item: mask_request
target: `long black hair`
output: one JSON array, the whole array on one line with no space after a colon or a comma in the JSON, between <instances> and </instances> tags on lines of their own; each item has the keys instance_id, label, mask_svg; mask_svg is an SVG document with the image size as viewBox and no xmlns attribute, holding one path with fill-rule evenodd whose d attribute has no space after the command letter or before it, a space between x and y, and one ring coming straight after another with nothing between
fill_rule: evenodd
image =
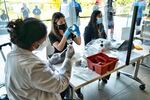
<instances>
[{"instance_id":1,"label":"long black hair","mask_svg":"<svg viewBox=\"0 0 150 100\"><path fill-rule=\"evenodd\" d=\"M94 33L97 34L98 34L98 28L97 30L98 26L96 22L97 20L96 16L97 17L100 13L101 15L101 11L97 10L96 10L92 12L88 26L93 28L91 29L94 29Z\"/></svg>"},{"instance_id":2,"label":"long black hair","mask_svg":"<svg viewBox=\"0 0 150 100\"><path fill-rule=\"evenodd\" d=\"M65 16L60 12L55 12L52 17L51 26L51 30L50 34L54 34L56 36L60 38L62 36L59 34L59 30L57 25L56 20L59 20L61 18L65 18Z\"/></svg>"},{"instance_id":3,"label":"long black hair","mask_svg":"<svg viewBox=\"0 0 150 100\"><path fill-rule=\"evenodd\" d=\"M35 18L28 18L24 20L20 19L18 19L14 21L10 21L7 26L8 27L8 31L10 34L10 36L11 42L24 49L29 49L32 45L35 42L40 40L46 36L47 34L47 28L44 23L41 23L43 22Z\"/></svg>"}]
</instances>

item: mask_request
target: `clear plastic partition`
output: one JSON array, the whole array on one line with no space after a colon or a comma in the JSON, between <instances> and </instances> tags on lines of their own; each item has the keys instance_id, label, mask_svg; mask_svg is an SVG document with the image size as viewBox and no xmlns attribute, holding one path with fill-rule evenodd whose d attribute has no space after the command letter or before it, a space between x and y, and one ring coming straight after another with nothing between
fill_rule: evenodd
<instances>
[{"instance_id":1,"label":"clear plastic partition","mask_svg":"<svg viewBox=\"0 0 150 100\"><path fill-rule=\"evenodd\" d=\"M105 39L99 38L100 39L96 39L91 41L85 46L85 50L84 54L86 57L97 53L109 50L111 48L111 44L110 41Z\"/></svg>"}]
</instances>

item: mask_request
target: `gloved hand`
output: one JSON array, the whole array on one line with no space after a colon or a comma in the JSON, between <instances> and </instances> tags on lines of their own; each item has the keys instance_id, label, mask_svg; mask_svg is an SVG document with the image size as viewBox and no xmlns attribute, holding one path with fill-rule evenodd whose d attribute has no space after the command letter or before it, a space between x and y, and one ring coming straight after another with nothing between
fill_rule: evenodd
<instances>
[{"instance_id":1,"label":"gloved hand","mask_svg":"<svg viewBox=\"0 0 150 100\"><path fill-rule=\"evenodd\" d=\"M67 48L66 54L66 58L67 58L71 59L74 54L74 50L73 46L69 45Z\"/></svg>"},{"instance_id":2,"label":"gloved hand","mask_svg":"<svg viewBox=\"0 0 150 100\"><path fill-rule=\"evenodd\" d=\"M59 53L54 53L56 54L53 54L49 60L50 63L53 64L57 61L58 61L59 57Z\"/></svg>"},{"instance_id":3,"label":"gloved hand","mask_svg":"<svg viewBox=\"0 0 150 100\"><path fill-rule=\"evenodd\" d=\"M71 32L78 37L80 36L80 31L78 26L74 24L71 29L72 29Z\"/></svg>"},{"instance_id":4,"label":"gloved hand","mask_svg":"<svg viewBox=\"0 0 150 100\"><path fill-rule=\"evenodd\" d=\"M71 59L72 58L74 54L74 50L73 46L69 45L67 48L67 49L64 62L63 62L62 66L59 71L62 75L63 73L65 77L66 75L66 78L70 79L71 75L72 64ZM66 59L67 58L69 59Z\"/></svg>"},{"instance_id":5,"label":"gloved hand","mask_svg":"<svg viewBox=\"0 0 150 100\"><path fill-rule=\"evenodd\" d=\"M71 28L69 26L69 29L68 27L64 33L64 35L67 39L68 37L71 33Z\"/></svg>"},{"instance_id":6,"label":"gloved hand","mask_svg":"<svg viewBox=\"0 0 150 100\"><path fill-rule=\"evenodd\" d=\"M49 60L50 64L53 65L61 63L64 61L65 57L61 57L61 53L56 53L54 54L53 54L51 58Z\"/></svg>"}]
</instances>

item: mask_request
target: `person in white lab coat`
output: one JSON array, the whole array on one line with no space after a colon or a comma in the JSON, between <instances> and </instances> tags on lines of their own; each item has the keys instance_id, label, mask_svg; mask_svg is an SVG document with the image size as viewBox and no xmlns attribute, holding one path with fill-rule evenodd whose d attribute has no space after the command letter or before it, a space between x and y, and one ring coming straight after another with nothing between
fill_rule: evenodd
<instances>
[{"instance_id":1,"label":"person in white lab coat","mask_svg":"<svg viewBox=\"0 0 150 100\"><path fill-rule=\"evenodd\" d=\"M74 0L71 0L71 2L68 2L68 0L63 0L63 2L62 2L60 7L60 11L65 17L66 22L68 27L74 26L72 25L75 24L78 26L79 26L77 12L76 14L75 4ZM80 7L80 11L81 10L80 12L82 11Z\"/></svg>"},{"instance_id":2,"label":"person in white lab coat","mask_svg":"<svg viewBox=\"0 0 150 100\"><path fill-rule=\"evenodd\" d=\"M99 10L100 6L99 8L99 3L100 2L96 1L94 6L93 7L93 11L98 10Z\"/></svg>"},{"instance_id":3,"label":"person in white lab coat","mask_svg":"<svg viewBox=\"0 0 150 100\"><path fill-rule=\"evenodd\" d=\"M61 99L60 93L62 92L68 87L69 83L69 78L70 80L72 66L71 59L74 54L74 50L72 46L68 46L68 47L65 60L60 69L61 70L56 70L52 67L50 63L42 61L42 60L32 53L32 51L36 50L36 49L44 47L45 41L47 35L47 31L46 27L40 20L33 18L28 18L24 20L18 19L14 21L9 22L8 26L8 30L10 34L10 38L12 43L15 44L16 48L15 48L8 54L6 63L5 68L5 74L6 88L8 96L10 100L61 100Z\"/></svg>"}]
</instances>

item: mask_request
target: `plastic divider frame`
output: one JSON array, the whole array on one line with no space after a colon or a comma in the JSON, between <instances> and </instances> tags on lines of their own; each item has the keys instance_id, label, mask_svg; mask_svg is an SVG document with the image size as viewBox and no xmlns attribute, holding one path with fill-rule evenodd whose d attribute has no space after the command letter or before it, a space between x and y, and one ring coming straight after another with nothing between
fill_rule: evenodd
<instances>
[{"instance_id":1,"label":"plastic divider frame","mask_svg":"<svg viewBox=\"0 0 150 100\"><path fill-rule=\"evenodd\" d=\"M109 71L111 71L115 68L116 62L117 64L118 59L113 57L110 57L103 53L99 53L92 55L88 57L87 56L87 61L89 69L90 69L101 75L103 75Z\"/></svg>"}]
</instances>

